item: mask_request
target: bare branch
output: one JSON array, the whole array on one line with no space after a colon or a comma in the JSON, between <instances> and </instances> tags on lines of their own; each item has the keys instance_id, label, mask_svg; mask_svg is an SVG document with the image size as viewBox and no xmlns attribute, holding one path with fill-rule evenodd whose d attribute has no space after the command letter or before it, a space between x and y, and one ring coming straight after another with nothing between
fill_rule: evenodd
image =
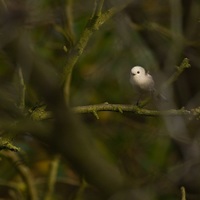
<instances>
[{"instance_id":1,"label":"bare branch","mask_svg":"<svg viewBox=\"0 0 200 200\"><path fill-rule=\"evenodd\" d=\"M5 0L1 0L1 2L5 9L7 10L8 8L6 3Z\"/></svg>"},{"instance_id":2,"label":"bare branch","mask_svg":"<svg viewBox=\"0 0 200 200\"><path fill-rule=\"evenodd\" d=\"M53 192L54 194L54 189L56 181L57 173L60 160L60 155L54 155L54 156L50 164L50 169L49 176L47 182L47 188L46 193L44 199L45 200L51 200L52 198Z\"/></svg>"},{"instance_id":3,"label":"bare branch","mask_svg":"<svg viewBox=\"0 0 200 200\"><path fill-rule=\"evenodd\" d=\"M63 77L64 91L65 97L67 104L69 104L70 88L72 72L75 65L79 58L82 54L89 40L94 32L100 28L102 24L103 24L114 15L124 9L131 1L131 0L124 1L123 4L117 5L98 16L94 15L94 12L89 20L79 40L75 46L71 49L67 55L67 61L65 69L64 67ZM103 5L103 1L101 0L97 9L96 4L95 6L95 10L101 10L101 6Z\"/></svg>"},{"instance_id":4,"label":"bare branch","mask_svg":"<svg viewBox=\"0 0 200 200\"><path fill-rule=\"evenodd\" d=\"M175 73L164 83L163 88L164 89L171 85L172 83L176 81L181 74L186 68L190 68L191 66L189 62L189 59L188 58L184 58L181 64L179 65L181 66L177 66L177 69Z\"/></svg>"},{"instance_id":5,"label":"bare branch","mask_svg":"<svg viewBox=\"0 0 200 200\"><path fill-rule=\"evenodd\" d=\"M96 15L97 9L97 1L99 0L94 0L94 5L91 17L92 18Z\"/></svg>"},{"instance_id":6,"label":"bare branch","mask_svg":"<svg viewBox=\"0 0 200 200\"><path fill-rule=\"evenodd\" d=\"M176 110L176 109L165 110L161 111L157 110L152 110L144 109L134 105L115 104L111 104L106 103L106 104L91 105L85 106L79 106L74 108L73 110L77 113L91 113L103 111L120 112L118 113L130 112L136 114L136 115L149 116L155 117L160 116L179 116L177 115L190 116L195 115L195 116L199 114L199 112L194 113L196 109L191 110L181 109Z\"/></svg>"},{"instance_id":7,"label":"bare branch","mask_svg":"<svg viewBox=\"0 0 200 200\"><path fill-rule=\"evenodd\" d=\"M97 9L96 15L99 16L101 15L104 2L104 0L98 0Z\"/></svg>"},{"instance_id":8,"label":"bare branch","mask_svg":"<svg viewBox=\"0 0 200 200\"><path fill-rule=\"evenodd\" d=\"M25 106L25 99L26 87L24 81L24 79L21 68L19 68L18 71L20 86L20 95L19 108L22 110L24 110Z\"/></svg>"},{"instance_id":9,"label":"bare branch","mask_svg":"<svg viewBox=\"0 0 200 200\"><path fill-rule=\"evenodd\" d=\"M186 194L185 187L182 186L180 189L181 191L181 196L182 194L181 200L186 200Z\"/></svg>"},{"instance_id":10,"label":"bare branch","mask_svg":"<svg viewBox=\"0 0 200 200\"><path fill-rule=\"evenodd\" d=\"M66 26L68 34L71 40L73 41L74 37L73 22L73 16L72 12L73 0L67 0L66 7L66 12L67 24L67 28Z\"/></svg>"},{"instance_id":11,"label":"bare branch","mask_svg":"<svg viewBox=\"0 0 200 200\"><path fill-rule=\"evenodd\" d=\"M32 200L38 200L38 197L36 189L34 183L31 173L27 167L25 165L21 164L15 164L20 162L20 160L17 155L16 153L12 152L5 152L0 155L2 156L9 160L13 165L19 173L22 179L26 185L27 189L27 199Z\"/></svg>"},{"instance_id":12,"label":"bare branch","mask_svg":"<svg viewBox=\"0 0 200 200\"><path fill-rule=\"evenodd\" d=\"M94 115L98 120L99 118L98 112L106 112L104 111L111 112L118 112L122 114L125 113L129 112L130 113L134 113L135 115L146 116L156 117L161 116L182 116L193 117L198 118L200 115L200 107L197 107L189 110L184 108L179 109L159 110L151 110L142 108L135 105L115 104L104 103L102 104L91 105L85 106L79 106L72 108L73 111L78 114L83 114L90 113ZM43 110L41 114L41 109L37 109L33 111L34 115L39 116L41 117L33 118L33 119L38 121L51 118L52 117L50 112L46 112Z\"/></svg>"},{"instance_id":13,"label":"bare branch","mask_svg":"<svg viewBox=\"0 0 200 200\"><path fill-rule=\"evenodd\" d=\"M16 152L20 151L20 148L14 145L7 139L1 138L0 141L0 151L3 150L7 150L11 151Z\"/></svg>"}]
</instances>

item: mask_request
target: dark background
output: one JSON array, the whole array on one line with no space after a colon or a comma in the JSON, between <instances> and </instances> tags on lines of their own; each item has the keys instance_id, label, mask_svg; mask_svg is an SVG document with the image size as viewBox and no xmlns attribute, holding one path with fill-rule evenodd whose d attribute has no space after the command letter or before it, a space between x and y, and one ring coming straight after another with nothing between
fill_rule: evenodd
<instances>
[{"instance_id":1,"label":"dark background","mask_svg":"<svg viewBox=\"0 0 200 200\"><path fill-rule=\"evenodd\" d=\"M70 103L72 107L84 105L92 105L106 102L111 103L134 104L137 98L137 94L130 85L129 81L130 69L137 64L146 68L154 76L158 89L177 70L184 58L188 58L192 68L186 69L170 87L161 92L168 98L167 102L151 102L144 108L151 109L178 109L183 108L190 109L200 107L200 69L199 65L200 53L200 0L134 0L124 10L110 19L92 35L84 52L75 66L72 77ZM93 139L100 150L105 156L129 181L128 187L105 198L116 199L153 199L172 200L181 199L180 187L184 185L187 195L187 199L199 200L200 175L199 168L200 155L199 142L200 129L198 117L191 118L179 116L175 117L147 117L130 113L100 112L98 121L93 114L83 114L79 116L90 133L86 140ZM92 12L94 5L92 1L69 0L64 1L30 0L23 1L1 0L0 5L0 96L0 120L6 123L6 119L12 125L21 117L15 113L15 108L20 106L20 83L17 70L22 66L26 88L25 105L25 110L30 111L45 105L47 100L31 85L35 80L30 62L35 61L50 79L59 78L66 63L66 53L63 49L64 45L68 50L77 42ZM6 131L1 125L2 141L7 140L21 149L19 155L20 165L24 165L29 169L41 197L45 192L45 182L49 172L49 165L56 150L46 142L37 139L27 131L17 135L14 131ZM81 166L66 156L61 157L57 173L57 179L52 199L105 199L104 191L88 179L84 174ZM1 153L0 178L0 199L25 199L26 185L19 176L16 165L6 159L4 149ZM124 1L105 1L103 11ZM28 49L34 50L34 55L28 53ZM55 75L50 74L52 68ZM72 16L72 22L68 19ZM58 127L55 133L60 131ZM76 146L77 152L80 146ZM82 131L80 127L80 135Z\"/></svg>"}]
</instances>

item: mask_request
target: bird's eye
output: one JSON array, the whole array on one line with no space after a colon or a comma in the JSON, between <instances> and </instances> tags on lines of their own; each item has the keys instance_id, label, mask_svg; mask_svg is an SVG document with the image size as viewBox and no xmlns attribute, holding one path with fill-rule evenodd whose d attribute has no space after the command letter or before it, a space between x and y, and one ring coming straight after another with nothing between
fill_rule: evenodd
<instances>
[{"instance_id":1,"label":"bird's eye","mask_svg":"<svg viewBox=\"0 0 200 200\"><path fill-rule=\"evenodd\" d=\"M137 74L141 73L139 72L141 71L137 71Z\"/></svg>"}]
</instances>

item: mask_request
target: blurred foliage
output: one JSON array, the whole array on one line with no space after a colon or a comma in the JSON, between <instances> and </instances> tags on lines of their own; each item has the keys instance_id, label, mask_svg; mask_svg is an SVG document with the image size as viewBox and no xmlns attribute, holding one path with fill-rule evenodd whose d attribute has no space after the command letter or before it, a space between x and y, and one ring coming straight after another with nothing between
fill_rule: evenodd
<instances>
[{"instance_id":1,"label":"blurred foliage","mask_svg":"<svg viewBox=\"0 0 200 200\"><path fill-rule=\"evenodd\" d=\"M131 199L153 199L172 200L181 199L180 187L184 185L188 199L199 200L200 174L199 170L200 160L200 128L198 120L181 117L146 117L124 113L104 112L98 113L100 119L98 121L93 114L84 114L79 117L90 134L84 138L84 131L75 115L75 125L82 135L79 139L87 144L94 142L102 157L116 167L127 181L126 185L118 191L114 191L108 198L106 192L107 182L101 189L95 181L102 174L95 170L95 163L101 163L104 167L104 162L97 156L94 162L84 164L88 161L87 157L81 161L82 165L64 154L52 170L51 166L55 153L60 153L58 148L27 131L19 133L15 126L20 119L29 118L39 121L41 116L34 116L34 110L41 108L42 112L56 110L46 96L41 94L40 87L36 88L34 84L44 77L34 77L34 63L46 76L50 83L54 84L54 80L60 80L65 67L67 54L80 37L93 11L94 1L68 0L51 1L43 0L0 0L0 124L1 138L0 193L0 199L44 199L51 172L55 169L56 179L53 183L53 195L45 199L98 200L107 198L112 200ZM184 58L189 58L192 68L186 69L176 82L163 92L168 98L168 102L152 102L147 105L147 109L177 109L183 107L190 109L200 106L200 69L199 65L200 45L200 4L199 0L133 0L124 10L113 17L92 35L84 52L76 64L72 75L70 105L75 106L97 104L106 102L110 103L133 104L137 98L137 94L132 88L129 82L129 75L131 67L135 65L142 65L153 74L159 87L170 77ZM69 141L62 141L62 145L68 146L84 156L88 149L96 155L92 145L84 151L82 146L73 142ZM109 0L104 2L103 12L123 0ZM55 144L59 146L59 132L64 131L57 125L54 133ZM54 123L54 119L41 120L45 126L52 127ZM25 108L20 108L23 89L25 89ZM88 166L92 167L97 178L91 177L89 170L81 166ZM22 67L23 71L24 86L20 81L18 70ZM34 197L35 191L30 190L33 186L37 192L38 198ZM9 152L11 147L20 152ZM50 97L57 99L56 93ZM9 127L11 131L7 131L5 127ZM66 132L73 131L69 128Z\"/></svg>"}]
</instances>

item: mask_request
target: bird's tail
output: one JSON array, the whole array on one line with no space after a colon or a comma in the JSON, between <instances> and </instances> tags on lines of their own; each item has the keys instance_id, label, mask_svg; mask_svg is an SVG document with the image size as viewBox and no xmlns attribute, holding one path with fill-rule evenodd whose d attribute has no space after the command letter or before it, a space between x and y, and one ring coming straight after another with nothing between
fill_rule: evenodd
<instances>
[{"instance_id":1,"label":"bird's tail","mask_svg":"<svg viewBox=\"0 0 200 200\"><path fill-rule=\"evenodd\" d=\"M166 101L167 103L168 100L166 96L159 92L155 89L153 91L153 97L157 100L162 101Z\"/></svg>"}]
</instances>

